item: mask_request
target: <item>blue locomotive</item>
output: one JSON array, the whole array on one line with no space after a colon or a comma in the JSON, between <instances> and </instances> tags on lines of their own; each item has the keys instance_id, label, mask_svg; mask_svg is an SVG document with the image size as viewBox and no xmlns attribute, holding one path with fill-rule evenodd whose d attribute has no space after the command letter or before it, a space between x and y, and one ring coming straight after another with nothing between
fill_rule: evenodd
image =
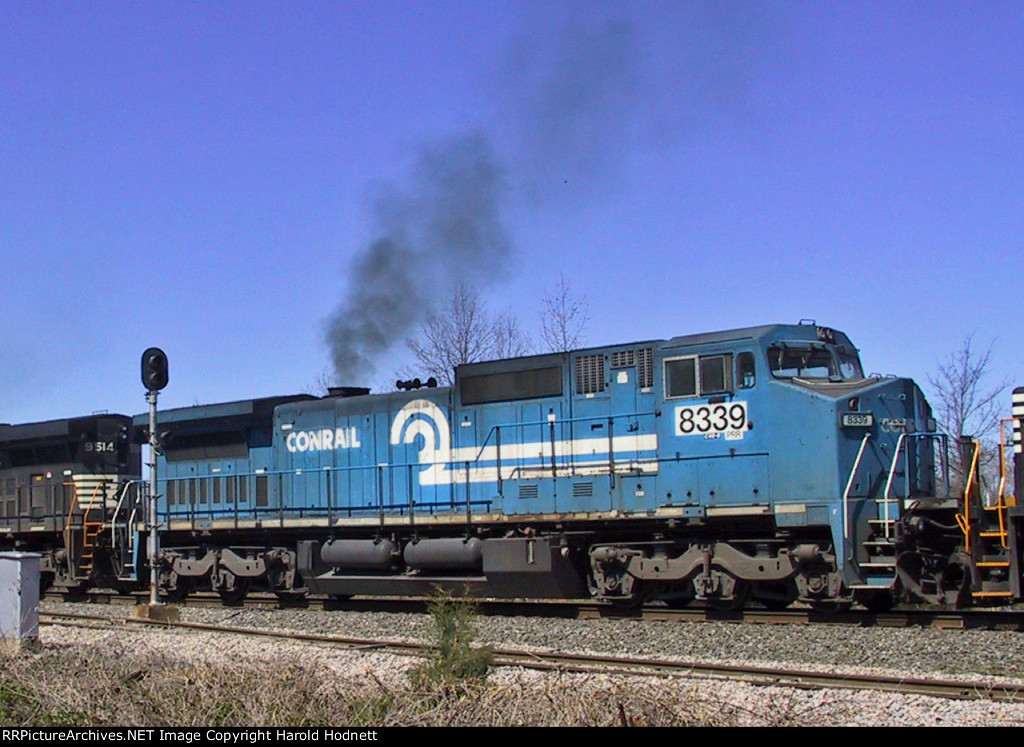
<instances>
[{"instance_id":1,"label":"blue locomotive","mask_svg":"<svg viewBox=\"0 0 1024 747\"><path fill-rule=\"evenodd\" d=\"M970 575L955 553L963 537L955 522L956 502L937 497L936 432L928 404L912 380L865 378L856 350L844 333L813 324L769 326L459 366L453 387L419 387L377 396L352 388L325 398L269 399L162 412L159 426L169 432L160 462L165 586L173 594L206 584L228 596L241 595L254 582L285 593L422 595L439 586L489 597L593 597L626 606L657 598L674 605L698 599L729 608L754 600L777 607L798 600L824 606L889 603L900 595L948 601L961 595ZM906 515L911 509L925 524L934 546L903 559L909 543Z\"/></svg>"},{"instance_id":2,"label":"blue locomotive","mask_svg":"<svg viewBox=\"0 0 1024 747\"><path fill-rule=\"evenodd\" d=\"M675 607L696 599L726 609L752 601L779 608L798 600L827 610L858 603L877 609L901 600L959 604L1021 597L1014 511L991 514L970 485L964 496L949 497L945 473L946 443L918 386L910 379L865 377L856 349L844 333L812 323L758 327L458 366L452 388L401 382L401 390L376 396L357 388L335 389L326 398L298 395L184 408L159 412L158 491L162 549L158 568L161 590L168 598L207 588L234 600L256 587L282 595L428 595L438 587L482 597L595 598L625 607L657 599ZM138 516L122 509L107 520L111 562L126 583L144 563ZM138 415L133 429L143 435L149 420ZM82 568L63 573L81 581Z\"/></svg>"}]
</instances>

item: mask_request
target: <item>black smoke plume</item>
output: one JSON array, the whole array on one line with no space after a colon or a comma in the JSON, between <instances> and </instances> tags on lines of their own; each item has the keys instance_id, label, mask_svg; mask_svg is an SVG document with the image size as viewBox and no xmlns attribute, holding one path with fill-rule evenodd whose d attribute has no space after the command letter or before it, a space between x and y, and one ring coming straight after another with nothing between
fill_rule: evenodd
<instances>
[{"instance_id":1,"label":"black smoke plume","mask_svg":"<svg viewBox=\"0 0 1024 747\"><path fill-rule=\"evenodd\" d=\"M597 1L580 6L537 4L526 26L531 33L516 35L493 82L496 103L491 126L419 148L406 186L386 192L374 202L375 237L352 263L348 293L328 323L328 336L338 383L367 382L377 358L404 339L459 282L479 289L508 273L512 247L501 220L516 198L531 207L559 205L578 209L603 193L618 190L628 155L638 150L666 147L741 98L749 71L757 67L765 6L716 2L694 4L651 0L629 18L622 17L620 3Z\"/></svg>"},{"instance_id":2,"label":"black smoke plume","mask_svg":"<svg viewBox=\"0 0 1024 747\"><path fill-rule=\"evenodd\" d=\"M489 274L500 274L510 255L510 243L502 227L500 210L506 189L502 171L486 137L479 132L424 146L417 152L408 186L404 191L390 191L377 199L374 209L378 236L351 266L349 293L328 323L328 337L338 383L363 382L374 369L374 359L400 341L431 312L436 300L447 295L455 282L480 282Z\"/></svg>"}]
</instances>

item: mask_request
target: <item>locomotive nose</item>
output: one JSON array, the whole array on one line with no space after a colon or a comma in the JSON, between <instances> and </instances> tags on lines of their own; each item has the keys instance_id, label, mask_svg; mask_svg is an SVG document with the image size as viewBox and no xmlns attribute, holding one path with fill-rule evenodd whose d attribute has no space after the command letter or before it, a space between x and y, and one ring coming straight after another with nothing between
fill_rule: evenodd
<instances>
[{"instance_id":1,"label":"locomotive nose","mask_svg":"<svg viewBox=\"0 0 1024 747\"><path fill-rule=\"evenodd\" d=\"M848 392L836 397L840 427L846 432L868 429L877 434L912 434L935 433L936 423L921 390L911 379L865 379L863 387L854 392Z\"/></svg>"}]
</instances>

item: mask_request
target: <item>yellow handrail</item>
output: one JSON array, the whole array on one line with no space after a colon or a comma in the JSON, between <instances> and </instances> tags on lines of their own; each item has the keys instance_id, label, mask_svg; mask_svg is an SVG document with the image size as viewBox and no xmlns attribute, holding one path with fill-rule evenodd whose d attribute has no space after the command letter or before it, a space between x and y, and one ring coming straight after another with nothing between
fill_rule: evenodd
<instances>
[{"instance_id":1,"label":"yellow handrail","mask_svg":"<svg viewBox=\"0 0 1024 747\"><path fill-rule=\"evenodd\" d=\"M63 483L72 488L72 496L65 525L65 547L68 553L72 568L76 566L71 555L74 551L74 547L71 541L72 535L72 516L75 510L80 504L78 497L78 484L74 482ZM105 502L105 484L101 481L94 488L87 507L84 511L82 519L83 549L85 545L87 535L86 530L89 515L92 510L98 496L102 493L102 497Z\"/></svg>"},{"instance_id":2,"label":"yellow handrail","mask_svg":"<svg viewBox=\"0 0 1024 747\"><path fill-rule=\"evenodd\" d=\"M970 496L974 485L978 464L980 452L980 442L974 439L972 443L974 447L970 469L965 483L963 505L965 513L956 515L956 520L965 536L965 551L970 553Z\"/></svg>"}]
</instances>

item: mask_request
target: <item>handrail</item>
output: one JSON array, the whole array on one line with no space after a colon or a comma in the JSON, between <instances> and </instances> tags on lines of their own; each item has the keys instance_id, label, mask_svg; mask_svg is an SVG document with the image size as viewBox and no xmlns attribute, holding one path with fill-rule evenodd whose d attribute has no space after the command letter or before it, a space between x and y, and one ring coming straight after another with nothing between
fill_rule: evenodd
<instances>
[{"instance_id":1,"label":"handrail","mask_svg":"<svg viewBox=\"0 0 1024 747\"><path fill-rule=\"evenodd\" d=\"M119 549L119 525L118 518L121 514L126 500L133 486L145 484L142 480L127 480L122 484L120 492L111 520L111 538L115 552ZM131 511L126 513L124 522L125 532L123 551L129 554L132 559L132 565L134 569L135 532L127 529L135 525L138 508L138 501L136 500L131 507Z\"/></svg>"},{"instance_id":2,"label":"handrail","mask_svg":"<svg viewBox=\"0 0 1024 747\"><path fill-rule=\"evenodd\" d=\"M977 440L971 440L974 447L972 457L971 464L964 490L964 498L965 506L968 501L975 482L980 453L980 442Z\"/></svg>"},{"instance_id":3,"label":"handrail","mask_svg":"<svg viewBox=\"0 0 1024 747\"><path fill-rule=\"evenodd\" d=\"M974 484L980 453L980 442L976 439L971 441L974 446L970 469L965 483L963 499L963 514L956 514L956 520L965 536L965 552L970 553L971 549L971 538L970 497Z\"/></svg>"},{"instance_id":4,"label":"handrail","mask_svg":"<svg viewBox=\"0 0 1024 747\"><path fill-rule=\"evenodd\" d=\"M889 537L889 513L890 495L894 478L899 461L900 455L905 443L906 433L900 433L895 449L892 462L882 498L883 508L883 516L886 536Z\"/></svg>"},{"instance_id":5,"label":"handrail","mask_svg":"<svg viewBox=\"0 0 1024 747\"><path fill-rule=\"evenodd\" d=\"M131 486L137 483L141 483L141 480L128 480L123 483L118 500L113 513L113 521L116 525L116 517L121 514L122 507L127 496Z\"/></svg>"},{"instance_id":6,"label":"handrail","mask_svg":"<svg viewBox=\"0 0 1024 747\"><path fill-rule=\"evenodd\" d=\"M77 489L74 482L65 483L71 487L71 497L69 504L68 512L64 527L64 543L68 558L69 573L74 566L74 551L72 521L72 517L77 507L78 501Z\"/></svg>"},{"instance_id":7,"label":"handrail","mask_svg":"<svg viewBox=\"0 0 1024 747\"><path fill-rule=\"evenodd\" d=\"M999 496L995 508L997 513L999 528L999 534L1000 544L1003 549L1010 549L1007 541L1008 537L1008 533L1005 520L1006 516L1005 510L1008 506L1003 500L1003 496Z\"/></svg>"},{"instance_id":8,"label":"handrail","mask_svg":"<svg viewBox=\"0 0 1024 747\"><path fill-rule=\"evenodd\" d=\"M612 420L617 420L650 416L659 417L660 410L647 411L609 416L605 415L556 419L554 421L547 419L541 421L519 422L514 422L492 425L472 461L475 463L479 462L493 435L501 429L534 427L539 426L550 426L555 423L562 424L570 424L592 422L599 422L603 424Z\"/></svg>"},{"instance_id":9,"label":"handrail","mask_svg":"<svg viewBox=\"0 0 1024 747\"><path fill-rule=\"evenodd\" d=\"M871 434L867 433L863 438L856 458L845 488L843 495L843 526L844 540L849 540L849 526L848 513L849 495L858 469Z\"/></svg>"}]
</instances>

